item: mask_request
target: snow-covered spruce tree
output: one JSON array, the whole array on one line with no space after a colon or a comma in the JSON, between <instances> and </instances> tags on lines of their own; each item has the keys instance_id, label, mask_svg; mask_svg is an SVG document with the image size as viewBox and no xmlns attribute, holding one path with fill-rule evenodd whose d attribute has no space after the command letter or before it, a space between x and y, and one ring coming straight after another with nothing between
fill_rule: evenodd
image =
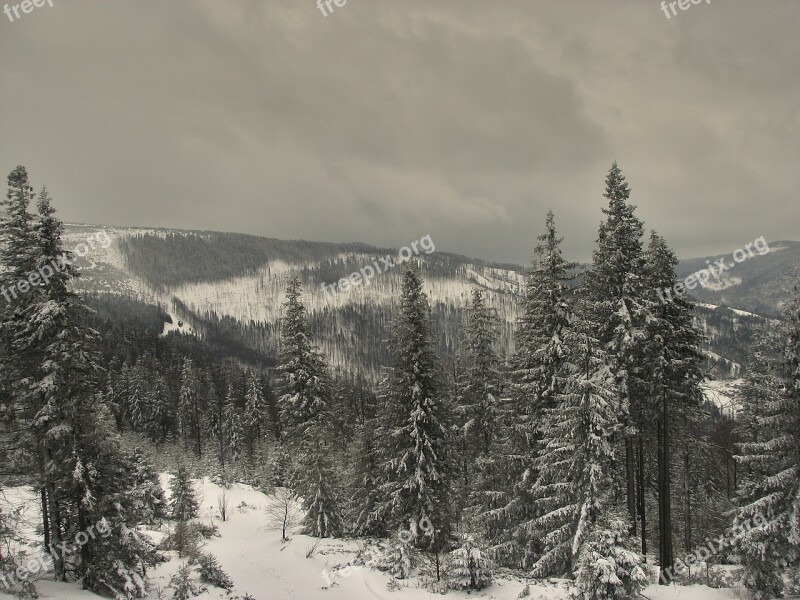
<instances>
[{"instance_id":1,"label":"snow-covered spruce tree","mask_svg":"<svg viewBox=\"0 0 800 600\"><path fill-rule=\"evenodd\" d=\"M578 558L575 584L569 595L576 600L635 600L641 597L639 592L647 585L648 579L643 567L643 556L628 548L636 542L628 536L629 526L625 519L611 515L597 523L582 547Z\"/></svg>"},{"instance_id":2,"label":"snow-covered spruce tree","mask_svg":"<svg viewBox=\"0 0 800 600\"><path fill-rule=\"evenodd\" d=\"M458 384L458 392L454 408L464 441L464 454L461 458L462 479L467 495L471 492L475 495L482 486L481 469L486 467L499 419L499 406L502 390L501 359L495 347L499 334L499 320L495 311L488 306L481 289L473 289L467 312L467 321L465 331L465 351L462 357L465 368Z\"/></svg>"},{"instance_id":3,"label":"snow-covered spruce tree","mask_svg":"<svg viewBox=\"0 0 800 600\"><path fill-rule=\"evenodd\" d=\"M236 404L235 392L232 385L230 385L226 396L224 412L224 416L226 443L230 453L232 462L238 462L241 456L244 444L244 437L245 433L241 414Z\"/></svg>"},{"instance_id":4,"label":"snow-covered spruce tree","mask_svg":"<svg viewBox=\"0 0 800 600\"><path fill-rule=\"evenodd\" d=\"M29 207L35 196L25 168L19 165L8 176L8 190L3 205L4 211L0 211L0 290L2 294L0 301L0 403L3 420L11 422L17 419L29 420L38 409L25 384L25 374L30 367L30 363L23 363L13 350L15 340L24 323L20 316L25 307L31 300L31 295L23 293L16 288L19 281L26 280L36 265L36 243Z\"/></svg>"},{"instance_id":5,"label":"snow-covered spruce tree","mask_svg":"<svg viewBox=\"0 0 800 600\"><path fill-rule=\"evenodd\" d=\"M406 579L410 578L418 562L418 557L413 547L400 540L393 541L386 546L378 557L374 564L376 569L386 572L396 579Z\"/></svg>"},{"instance_id":6,"label":"snow-covered spruce tree","mask_svg":"<svg viewBox=\"0 0 800 600\"><path fill-rule=\"evenodd\" d=\"M33 232L33 218L30 212L30 206L36 196L30 183L27 171L24 166L17 166L7 177L8 188L6 198L2 203L4 207L4 213L0 219L0 235L3 243L0 247L0 262L5 270L3 277L7 277L10 284L26 278L38 266L35 236ZM18 290L16 295L9 290L5 302L13 305L22 295Z\"/></svg>"},{"instance_id":7,"label":"snow-covered spruce tree","mask_svg":"<svg viewBox=\"0 0 800 600\"><path fill-rule=\"evenodd\" d=\"M183 362L181 370L181 384L179 396L179 424L180 432L185 441L194 439L194 451L198 457L202 457L203 436L202 417L204 412L201 406L201 398L200 379L191 359L187 357Z\"/></svg>"},{"instance_id":8,"label":"snow-covered spruce tree","mask_svg":"<svg viewBox=\"0 0 800 600\"><path fill-rule=\"evenodd\" d=\"M440 380L440 375L431 340L428 299L423 290L422 281L417 266L408 264L403 275L399 313L394 322L391 345L392 363L381 385L381 421L377 437L380 442L379 461L383 466L379 512L389 528L400 528L411 533L411 543L422 549L442 550L447 545L452 524L450 484L450 458L448 454L448 432L444 424L449 421L449 407ZM419 523L428 521L432 526L423 529Z\"/></svg>"},{"instance_id":9,"label":"snow-covered spruce tree","mask_svg":"<svg viewBox=\"0 0 800 600\"><path fill-rule=\"evenodd\" d=\"M257 446L270 432L272 428L269 405L257 374L250 374L247 383L247 389L245 397L244 424L247 430L247 441L248 452L251 457L256 450Z\"/></svg>"},{"instance_id":10,"label":"snow-covered spruce tree","mask_svg":"<svg viewBox=\"0 0 800 600\"><path fill-rule=\"evenodd\" d=\"M630 188L615 161L607 176L604 196L608 201L608 207L603 209L606 219L599 228L597 247L593 254L593 264L587 275L587 289L599 327L597 336L602 344L617 382L622 420L625 427L623 434L625 456L624 467L616 481L625 488L632 533L637 529L636 477L635 448L639 428L644 418L642 404L649 388L642 377L647 360L642 348L645 324L648 320L649 300L645 277L645 262L643 248L643 222L635 216L635 206L629 203Z\"/></svg>"},{"instance_id":11,"label":"snow-covered spruce tree","mask_svg":"<svg viewBox=\"0 0 800 600\"><path fill-rule=\"evenodd\" d=\"M792 588L800 588L800 280L796 280L793 295L784 308L785 321L781 327L780 355L773 361L759 352L753 356L754 369L748 376L749 393L742 405L743 420L753 425L750 440L741 444L738 460L746 470L738 491L738 506L733 526L735 550L745 568L743 583L759 600L784 596L786 578Z\"/></svg>"},{"instance_id":12,"label":"snow-covered spruce tree","mask_svg":"<svg viewBox=\"0 0 800 600\"><path fill-rule=\"evenodd\" d=\"M185 522L197 516L199 509L199 503L196 492L189 473L185 466L179 465L175 474L170 482L170 495L169 504L170 514L173 519L180 522Z\"/></svg>"},{"instance_id":13,"label":"snow-covered spruce tree","mask_svg":"<svg viewBox=\"0 0 800 600\"><path fill-rule=\"evenodd\" d=\"M327 414L331 391L330 377L321 354L312 342L306 309L301 300L301 281L295 276L289 281L281 326L281 347L278 368L282 393L279 399L281 423L284 444L294 453L297 469L291 476L293 489L303 498L306 514L305 533L318 537L336 537L343 531L340 507L337 501L338 487L330 461L331 442L329 438Z\"/></svg>"},{"instance_id":14,"label":"snow-covered spruce tree","mask_svg":"<svg viewBox=\"0 0 800 600\"><path fill-rule=\"evenodd\" d=\"M472 535L464 535L460 546L450 553L451 561L448 580L449 589L472 590L482 590L493 582L493 563Z\"/></svg>"},{"instance_id":15,"label":"snow-covered spruce tree","mask_svg":"<svg viewBox=\"0 0 800 600\"><path fill-rule=\"evenodd\" d=\"M646 255L646 279L652 298L644 345L647 360L645 378L650 385L647 403L643 403L642 410L648 415L640 425L637 453L640 461L646 453L645 446L656 445L658 512L659 563L661 574L659 581L669 585L674 563L671 488L672 432L678 422L691 419L702 398L700 387L703 376L701 371L700 334L695 325L691 305L685 297L676 297L667 302L658 301L659 290L672 289L677 280L676 271L678 260L663 238L652 232ZM646 527L644 493L639 493L639 509L643 543L642 552L646 551L645 537ZM656 424L648 426L647 421ZM640 464L640 474L644 467Z\"/></svg>"},{"instance_id":16,"label":"snow-covered spruce tree","mask_svg":"<svg viewBox=\"0 0 800 600\"><path fill-rule=\"evenodd\" d=\"M233 589L234 585L233 581L227 573L222 568L216 556L209 553L201 553L197 556L197 560L199 567L200 579L204 582L229 591Z\"/></svg>"},{"instance_id":17,"label":"snow-covered spruce tree","mask_svg":"<svg viewBox=\"0 0 800 600\"><path fill-rule=\"evenodd\" d=\"M380 510L380 476L381 468L378 462L378 446L374 437L375 420L371 419L362 425L357 435L355 452L356 462L354 490L352 498L352 504L357 511L353 528L353 533L358 536L381 536L386 534L386 526L381 517Z\"/></svg>"},{"instance_id":18,"label":"snow-covered spruce tree","mask_svg":"<svg viewBox=\"0 0 800 600\"><path fill-rule=\"evenodd\" d=\"M135 448L128 456L128 460L132 468L131 476L134 483L129 498L128 510L135 515L137 523L154 524L168 517L168 506L163 488L160 482L159 476L153 465L139 448Z\"/></svg>"},{"instance_id":19,"label":"snow-covered spruce tree","mask_svg":"<svg viewBox=\"0 0 800 600\"><path fill-rule=\"evenodd\" d=\"M553 407L555 399L562 391L558 375L566 360L563 340L569 328L574 296L571 287L575 265L563 259L561 247L563 239L558 236L553 213L549 211L546 218L544 234L539 235L531 270L527 277L523 314L517 324L515 353L511 359L511 376L510 403L504 423L507 434L491 468L492 472L505 474L508 479L505 485L496 479L496 488L488 495L483 517L494 552L506 563L529 568L536 549L528 522L533 518L531 488L538 477L534 465L542 434L539 428L546 410Z\"/></svg>"},{"instance_id":20,"label":"snow-covered spruce tree","mask_svg":"<svg viewBox=\"0 0 800 600\"><path fill-rule=\"evenodd\" d=\"M578 554L600 518L608 512L612 501L610 492L615 455L614 440L621 430L619 399L615 379L600 344L591 334L596 327L589 317L590 305L585 303L578 308L572 327L563 330L565 361L556 376L559 391L552 405L545 409L540 428L543 441L534 464L537 478L531 490L536 516L524 525L541 537L544 549L533 568L534 577L570 575L573 571Z\"/></svg>"},{"instance_id":21,"label":"snow-covered spruce tree","mask_svg":"<svg viewBox=\"0 0 800 600\"><path fill-rule=\"evenodd\" d=\"M57 545L102 522L108 526L109 536L90 536L84 545L72 550L68 557L57 551L54 563L56 579L64 580L67 575L65 559L70 558L73 573L82 578L84 588L121 597L139 597L145 594L143 577L145 566L156 558L152 549L133 527L136 523L134 514L126 509L134 486L131 464L125 458L113 428L113 418L98 392L104 380L97 333L87 325L89 311L80 298L68 289L69 281L77 275L70 253L63 251L61 239L63 225L54 215L47 192L43 189L37 205L37 214L32 229L35 240L36 269L49 273L44 267L52 267L49 279L29 291L29 300L20 314L24 326L14 333L14 359L25 365L31 407L37 407L24 441L32 455L38 457L47 543Z\"/></svg>"},{"instance_id":22,"label":"snow-covered spruce tree","mask_svg":"<svg viewBox=\"0 0 800 600\"><path fill-rule=\"evenodd\" d=\"M100 534L93 542L80 548L80 562L78 571L83 577L83 587L99 594L120 598L143 597L146 593L146 568L162 560L148 536L144 535L135 527L142 518L162 508L159 497L160 485L151 479L139 484L141 472L137 473L136 466L121 450L121 443L113 427L113 417L97 395L97 404L88 408L86 413L95 412L94 430L84 430L85 436L81 443L83 453L93 459L84 463L76 461L74 492L84 490L93 496L93 501L82 499L77 515L78 530L84 531L93 525ZM91 421L84 415L84 426Z\"/></svg>"}]
</instances>

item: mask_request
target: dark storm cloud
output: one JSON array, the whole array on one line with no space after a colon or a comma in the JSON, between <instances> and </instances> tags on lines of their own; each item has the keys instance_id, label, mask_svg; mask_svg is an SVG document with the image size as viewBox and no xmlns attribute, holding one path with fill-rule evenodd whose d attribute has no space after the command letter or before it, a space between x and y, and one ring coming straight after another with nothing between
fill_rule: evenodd
<instances>
[{"instance_id":1,"label":"dark storm cloud","mask_svg":"<svg viewBox=\"0 0 800 600\"><path fill-rule=\"evenodd\" d=\"M351 0L325 18L311 1L56 1L15 22L0 22L3 93L0 165L7 173L17 162L27 164L37 182L48 184L65 219L77 221L240 231L277 237L359 241L398 246L429 233L440 248L498 260L527 260L548 207L554 208L571 256L587 258L601 217L603 178L611 160L618 160L629 179L640 215L669 239L683 256L726 250L764 234L769 239L798 238L800 95L798 74L800 6L789 0L766 3L711 0L667 20L656 1L601 2Z\"/></svg>"}]
</instances>

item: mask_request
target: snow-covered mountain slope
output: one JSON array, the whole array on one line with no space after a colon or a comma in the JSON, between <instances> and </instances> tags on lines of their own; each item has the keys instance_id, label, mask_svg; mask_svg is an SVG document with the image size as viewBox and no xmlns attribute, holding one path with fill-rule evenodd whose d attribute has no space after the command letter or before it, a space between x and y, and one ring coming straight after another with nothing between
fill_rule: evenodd
<instances>
[{"instance_id":1,"label":"snow-covered mountain slope","mask_svg":"<svg viewBox=\"0 0 800 600\"><path fill-rule=\"evenodd\" d=\"M398 250L357 244L338 244L278 240L233 234L135 228L69 225L65 237L66 246L72 250L92 237L107 236L109 243L91 250L80 262L83 275L75 288L90 292L121 294L160 306L173 315L173 324L165 324L164 333L174 330L205 335L223 318L237 323L236 336L259 325L257 351L271 353L277 349L277 322L281 315L284 291L289 277L297 274L304 282L304 302L308 308L316 339L335 367L376 377L385 356L394 304L399 296L402 266L387 266L389 260L397 261ZM502 322L500 348L509 353L513 345L513 325L519 315L525 268L515 265L495 265L438 250L429 252L420 247L414 258L419 260L431 303L438 348L444 358L457 346L460 327L471 288L485 289L488 303L497 310ZM707 354L716 376L726 378L741 377L753 328L765 320L750 311L728 310L709 300L698 307L698 319L708 341ZM771 256L791 257L796 245L789 242L773 246L773 252L736 266L738 275L750 280L759 265L770 272ZM359 284L343 290L340 281L359 273Z\"/></svg>"},{"instance_id":2,"label":"snow-covered mountain slope","mask_svg":"<svg viewBox=\"0 0 800 600\"><path fill-rule=\"evenodd\" d=\"M714 274L705 286L696 286L692 293L698 300L716 305L722 305L766 316L779 316L780 308L793 275L797 273L800 262L800 242L790 241L779 241L766 244L759 244L759 248L751 248L752 255L744 249L733 251L728 254L684 260L679 266L679 274L681 278L705 270L714 269Z\"/></svg>"},{"instance_id":3,"label":"snow-covered mountain slope","mask_svg":"<svg viewBox=\"0 0 800 600\"><path fill-rule=\"evenodd\" d=\"M406 580L396 580L398 587L394 592L387 589L391 578L388 574L363 565L357 558L366 545L364 541L333 539L318 540L299 534L296 527L291 530L289 543L281 541L281 533L270 522L265 510L276 499L248 486L234 485L226 490L205 479L195 481L195 488L202 499L200 521L218 526L220 535L206 541L201 551L213 554L233 581L234 587L231 594L205 583L205 592L197 596L198 600L221 600L225 598L242 598L248 592L254 600L428 600L437 595L426 589L426 578L421 574ZM526 584L530 584L528 598L535 600L567 600L568 594L564 582L527 582L521 577L508 573L499 576L489 588L476 592L450 591L446 596L455 600L474 598L509 600L518 599ZM37 528L40 518L38 495L28 488L5 489L0 502L3 513L21 515L20 540L15 550L25 550L29 557L39 556ZM705 586L651 586L644 591L645 597L655 600L731 600L736 597L731 589L712 589ZM169 560L148 571L150 595L154 598L171 598L174 591L170 586L171 578L187 560L167 551ZM65 600L85 600L99 598L94 594L81 590L78 583L62 583L49 581L48 572L37 574L35 584L42 598ZM223 492L228 496L229 520L221 522L216 502ZM156 541L162 539L174 524L164 523L160 529L146 531ZM165 484L171 476L164 474L161 479ZM193 579L199 579L193 568ZM312 555L306 556L315 545Z\"/></svg>"}]
</instances>

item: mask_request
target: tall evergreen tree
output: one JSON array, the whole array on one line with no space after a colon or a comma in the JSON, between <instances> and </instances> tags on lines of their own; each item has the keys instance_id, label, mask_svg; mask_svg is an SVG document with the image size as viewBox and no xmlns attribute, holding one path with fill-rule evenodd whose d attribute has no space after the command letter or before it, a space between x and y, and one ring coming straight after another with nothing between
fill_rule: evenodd
<instances>
[{"instance_id":1,"label":"tall evergreen tree","mask_svg":"<svg viewBox=\"0 0 800 600\"><path fill-rule=\"evenodd\" d=\"M532 569L535 576L570 575L581 549L599 520L613 510L613 500L610 495L615 459L614 439L621 429L619 398L614 375L609 367L601 345L591 334L596 328L585 312L570 329L565 329L563 342L566 360L556 376L558 393L553 404L545 410L541 427L543 442L534 464L537 478L531 490L537 515L524 525L532 532L541 536L544 550ZM582 307L583 312L589 310L588 305Z\"/></svg>"},{"instance_id":2,"label":"tall evergreen tree","mask_svg":"<svg viewBox=\"0 0 800 600\"><path fill-rule=\"evenodd\" d=\"M457 444L452 450L458 454L460 476L458 485L462 487L455 496L461 502L465 503L471 515L493 505L493 499L486 496L493 495L496 464L492 450L502 417L502 388L501 359L496 349L500 325L496 311L489 307L482 291L476 288L472 292L471 301L466 310L465 347L461 357L464 367L456 383L457 390L454 410L459 429Z\"/></svg>"},{"instance_id":3,"label":"tall evergreen tree","mask_svg":"<svg viewBox=\"0 0 800 600\"><path fill-rule=\"evenodd\" d=\"M563 238L558 236L553 212L548 210L544 234L539 234L532 267L527 279L523 313L517 325L515 353L511 360L510 410L505 410L507 435L504 441L505 457L493 468L507 473L510 479L506 491L496 490L490 497L493 503L500 503L500 509L495 509L489 504L485 513L490 529L494 530L494 551L508 562L512 558L521 566L529 566L535 551L529 521L534 516L531 489L537 478L535 463L542 436L541 424L547 410L554 408L555 399L564 393L558 376L566 361L565 337L569 331L574 295L571 286L576 265L564 259L561 248Z\"/></svg>"},{"instance_id":4,"label":"tall evergreen tree","mask_svg":"<svg viewBox=\"0 0 800 600\"><path fill-rule=\"evenodd\" d=\"M638 451L640 474L643 470L644 445L656 442L657 452L657 480L660 583L669 584L674 565L672 511L672 431L678 423L691 419L702 398L700 387L703 376L700 367L700 335L695 325L691 305L685 297L677 296L666 302L657 301L658 290L672 289L677 280L676 269L678 260L663 238L652 232L646 256L646 281L651 293L650 317L646 326L646 339L644 352L647 357L645 377L649 384L649 402L642 404L642 418L639 424ZM642 553L646 552L645 536L646 528L643 481L639 480Z\"/></svg>"},{"instance_id":5,"label":"tall evergreen tree","mask_svg":"<svg viewBox=\"0 0 800 600\"><path fill-rule=\"evenodd\" d=\"M380 508L381 502L381 466L379 462L378 443L374 436L375 419L370 419L361 426L357 437L355 480L352 502L357 511L353 531L358 536L380 536L386 533L386 525L383 521Z\"/></svg>"},{"instance_id":6,"label":"tall evergreen tree","mask_svg":"<svg viewBox=\"0 0 800 600\"><path fill-rule=\"evenodd\" d=\"M231 458L233 462L238 462L242 453L244 442L244 429L241 414L236 402L235 393L232 385L230 385L227 396L226 395L224 418L226 430L226 438L227 445L230 451Z\"/></svg>"},{"instance_id":7,"label":"tall evergreen tree","mask_svg":"<svg viewBox=\"0 0 800 600\"><path fill-rule=\"evenodd\" d=\"M42 275L38 284L28 291L25 304L18 314L20 324L13 336L12 373L25 375L22 380L15 382L17 389L26 391L21 399L32 412L23 443L38 460L46 542L55 546L102 521L113 529L108 537L92 537L84 544L70 550L70 559L85 588L122 597L138 597L145 594L143 576L145 565L155 560L152 549L137 532L130 530L136 515L127 509L135 483L130 476L132 467L121 451L119 440L113 431L112 416L98 392L105 378L98 349L98 334L88 326L89 310L78 296L69 290L69 282L78 275L70 253L63 251L61 238L63 225L55 216L48 193L44 189L38 200L36 218L31 228L34 241L34 267ZM56 551L54 558L55 577L61 580L67 578L66 555Z\"/></svg>"},{"instance_id":8,"label":"tall evergreen tree","mask_svg":"<svg viewBox=\"0 0 800 600\"><path fill-rule=\"evenodd\" d=\"M185 522L197 516L199 509L199 502L189 472L184 465L179 465L177 470L170 483L170 496L169 503L170 513L173 519L181 522Z\"/></svg>"},{"instance_id":9,"label":"tall evergreen tree","mask_svg":"<svg viewBox=\"0 0 800 600\"><path fill-rule=\"evenodd\" d=\"M31 364L25 364L13 352L14 341L25 324L21 314L33 298L18 289L19 282L26 280L36 267L36 241L29 207L35 196L26 169L19 165L7 177L8 186L0 223L0 321L0 347L10 350L0 351L0 399L4 420L13 421L17 418L30 419L38 407L15 399L30 398L28 390L20 386Z\"/></svg>"},{"instance_id":10,"label":"tall evergreen tree","mask_svg":"<svg viewBox=\"0 0 800 600\"><path fill-rule=\"evenodd\" d=\"M785 321L781 329L780 354L773 360L759 353L753 356L754 368L748 379L748 393L742 407L744 421L754 426L749 439L741 444L738 460L747 470L740 487L734 526L734 546L745 568L744 583L758 600L784 596L787 579L795 590L800 589L800 280L795 283L794 294L784 307Z\"/></svg>"},{"instance_id":11,"label":"tall evergreen tree","mask_svg":"<svg viewBox=\"0 0 800 600\"><path fill-rule=\"evenodd\" d=\"M302 290L300 280L294 276L287 287L284 317L281 324L281 348L278 369L281 378L282 392L279 402L284 443L295 453L297 468L293 476L293 487L303 498L306 514L305 529L308 534L319 537L334 537L343 531L335 476L330 462L329 449L331 445L327 415L331 391L330 379L323 358L312 342L306 309L301 300Z\"/></svg>"},{"instance_id":12,"label":"tall evergreen tree","mask_svg":"<svg viewBox=\"0 0 800 600\"><path fill-rule=\"evenodd\" d=\"M501 396L502 380L500 369L501 359L495 348L499 334L499 320L496 313L488 305L481 289L473 289L471 298L471 302L467 310L465 368L455 409L465 438L467 451L470 455L470 468L474 468L478 459L487 457L493 441L498 415L498 404ZM470 479L474 482L474 474Z\"/></svg>"},{"instance_id":13,"label":"tall evergreen tree","mask_svg":"<svg viewBox=\"0 0 800 600\"><path fill-rule=\"evenodd\" d=\"M392 363L382 384L382 422L378 433L381 441L380 460L384 465L380 511L389 526L408 528L413 544L424 548L441 549L447 544L452 522L448 446L448 432L444 424L448 422L449 406L443 392L438 368L431 341L428 300L417 267L410 265L404 271L399 314L395 321L391 345ZM429 522L433 527L421 528L420 522Z\"/></svg>"},{"instance_id":14,"label":"tall evergreen tree","mask_svg":"<svg viewBox=\"0 0 800 600\"><path fill-rule=\"evenodd\" d=\"M271 431L272 427L269 404L267 400L260 381L258 377L254 374L250 374L248 378L247 387L247 391L245 397L244 424L247 429L247 441L249 454L252 456L258 443Z\"/></svg>"},{"instance_id":15,"label":"tall evergreen tree","mask_svg":"<svg viewBox=\"0 0 800 600\"><path fill-rule=\"evenodd\" d=\"M192 360L186 356L183 362L181 370L181 383L179 399L179 415L180 431L186 440L193 439L195 452L199 458L202 454L203 431L202 424L203 411L201 407L201 392L200 379Z\"/></svg>"},{"instance_id":16,"label":"tall evergreen tree","mask_svg":"<svg viewBox=\"0 0 800 600\"><path fill-rule=\"evenodd\" d=\"M642 348L644 328L648 318L648 304L645 277L645 262L642 243L643 223L635 216L635 206L629 203L630 189L616 161L607 175L604 197L608 200L608 207L602 210L606 218L599 228L597 247L593 255L593 264L587 275L587 287L599 325L598 337L608 355L611 367L617 381L621 413L624 417L625 428L623 435L625 451L624 474L620 479L625 486L632 534L637 530L637 503L635 469L635 443L642 417L642 402L648 388L642 378L646 361Z\"/></svg>"}]
</instances>

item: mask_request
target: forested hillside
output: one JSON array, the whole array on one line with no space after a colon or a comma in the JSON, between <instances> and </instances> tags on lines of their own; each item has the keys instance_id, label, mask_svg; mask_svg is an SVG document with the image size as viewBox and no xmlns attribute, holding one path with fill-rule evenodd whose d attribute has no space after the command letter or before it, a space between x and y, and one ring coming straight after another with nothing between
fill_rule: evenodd
<instances>
[{"instance_id":1,"label":"forested hillside","mask_svg":"<svg viewBox=\"0 0 800 600\"><path fill-rule=\"evenodd\" d=\"M161 550L188 556L224 590L232 586L214 558L199 552L196 540L206 531L194 522L199 508L185 463L225 484L240 481L264 490L286 489L285 502L296 502L303 533L316 538L386 538L397 531L400 542L379 564L398 581L424 575L428 591L479 590L491 585L498 566L536 581L564 576L577 599L627 599L652 582L650 563L662 585L698 581L680 557L693 554L704 539L726 541L705 559L705 585L731 584L712 564L739 563L744 584L752 590L791 591L799 556L792 518L797 491L798 289L785 303L782 321L738 311L694 303L682 294L664 302L655 291L674 287L678 262L667 242L655 233L646 238L621 169L614 163L606 179L604 218L591 265L583 269L565 259L553 212L546 216L530 268L523 273L434 252L395 262L368 284L326 293L321 285L381 256L360 250L308 263L309 246L275 259L274 241L267 241L258 262L237 261L242 245L222 243L222 259L190 276L188 261L180 261L184 282L161 286L130 271L125 254L139 236L155 270L162 249L206 244L202 234L115 231L82 227L65 234L45 190L35 195L22 166L12 172L2 232L3 289L10 298L2 311L2 401L5 484L27 483L41 496L42 547L78 536L88 522L107 523L117 535L53 554L52 570L57 580L79 579L87 589L131 599L146 594L148 569L167 559ZM153 465L140 448L177 457L168 513ZM704 388L713 378L741 379L730 407L709 400ZM157 548L140 527L170 517L175 526ZM201 279L236 262L239 276L210 282ZM17 531L7 519L1 533L10 544ZM765 555L757 550L766 539L781 551ZM18 568L15 556L6 554L7 567ZM610 564L617 578L603 584ZM24 577L18 591L34 593Z\"/></svg>"}]
</instances>

